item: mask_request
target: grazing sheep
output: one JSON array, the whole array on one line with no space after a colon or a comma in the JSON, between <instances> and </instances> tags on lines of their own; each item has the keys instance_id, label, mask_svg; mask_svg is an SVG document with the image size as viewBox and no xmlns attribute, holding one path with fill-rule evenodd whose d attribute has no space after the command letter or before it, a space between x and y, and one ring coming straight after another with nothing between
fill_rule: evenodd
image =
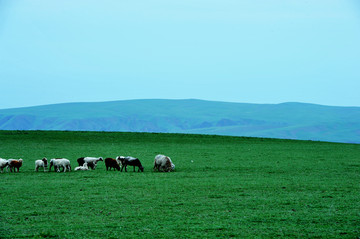
<instances>
[{"instance_id":1,"label":"grazing sheep","mask_svg":"<svg viewBox=\"0 0 360 239\"><path fill-rule=\"evenodd\" d=\"M6 170L8 173L8 167L7 166L9 165L8 160L1 158L0 159L0 169L2 174L3 172L3 170L6 166Z\"/></svg>"},{"instance_id":2,"label":"grazing sheep","mask_svg":"<svg viewBox=\"0 0 360 239\"><path fill-rule=\"evenodd\" d=\"M75 168L75 171L81 170L85 170L83 171L88 170L89 170L88 165L87 163L84 163L83 166L79 166Z\"/></svg>"},{"instance_id":3,"label":"grazing sheep","mask_svg":"<svg viewBox=\"0 0 360 239\"><path fill-rule=\"evenodd\" d=\"M125 172L127 172L127 166L129 165L134 167L134 173L135 171L135 167L138 167L138 172L142 171L143 173L144 169L139 159L129 156L126 157L122 156L118 156L116 159L121 161L122 166L121 169L121 173L125 166Z\"/></svg>"},{"instance_id":4,"label":"grazing sheep","mask_svg":"<svg viewBox=\"0 0 360 239\"><path fill-rule=\"evenodd\" d=\"M47 158L43 158L42 160L36 160L35 163L35 171L38 172L38 169L41 167L43 167L44 171L44 173L47 169L47 165L48 163Z\"/></svg>"},{"instance_id":5,"label":"grazing sheep","mask_svg":"<svg viewBox=\"0 0 360 239\"><path fill-rule=\"evenodd\" d=\"M169 172L174 170L175 169L175 165L172 162L170 158L170 157L163 155L160 154L155 156L154 165L154 170L156 170L157 168L158 171Z\"/></svg>"},{"instance_id":6,"label":"grazing sheep","mask_svg":"<svg viewBox=\"0 0 360 239\"><path fill-rule=\"evenodd\" d=\"M57 159L52 159L50 160L50 164L49 171L50 171L52 166L54 166L54 170L58 172L60 172L60 167L64 168L63 169L63 172L67 172L65 171L67 170L71 171L71 167L70 162L68 159L62 158L55 158Z\"/></svg>"},{"instance_id":7,"label":"grazing sheep","mask_svg":"<svg viewBox=\"0 0 360 239\"><path fill-rule=\"evenodd\" d=\"M80 157L82 158L78 158L77 161L79 165L79 166L83 166L84 163L87 163L89 168L93 169L94 170L96 168L98 160L99 161L103 161L103 158L101 157Z\"/></svg>"},{"instance_id":8,"label":"grazing sheep","mask_svg":"<svg viewBox=\"0 0 360 239\"><path fill-rule=\"evenodd\" d=\"M54 171L56 172L58 169L58 162L55 161L59 159L52 159L50 160L49 173L51 170L52 166L54 166Z\"/></svg>"},{"instance_id":9,"label":"grazing sheep","mask_svg":"<svg viewBox=\"0 0 360 239\"><path fill-rule=\"evenodd\" d=\"M18 173L19 172L19 168L22 166L23 160L24 159L8 159L8 167L10 168L10 172L12 172L14 169L14 172L16 172L16 168Z\"/></svg>"},{"instance_id":10,"label":"grazing sheep","mask_svg":"<svg viewBox=\"0 0 360 239\"><path fill-rule=\"evenodd\" d=\"M110 172L112 168L114 168L114 172L116 168L119 172L120 170L120 161L116 159L110 158L106 158L105 161L106 170L108 171L110 168Z\"/></svg>"}]
</instances>

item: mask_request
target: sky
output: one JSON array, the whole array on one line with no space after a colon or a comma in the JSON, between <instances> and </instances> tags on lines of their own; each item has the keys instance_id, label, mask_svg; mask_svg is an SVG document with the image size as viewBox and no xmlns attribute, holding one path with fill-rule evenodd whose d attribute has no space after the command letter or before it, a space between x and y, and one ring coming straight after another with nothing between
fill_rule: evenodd
<instances>
[{"instance_id":1,"label":"sky","mask_svg":"<svg viewBox=\"0 0 360 239\"><path fill-rule=\"evenodd\" d=\"M136 99L199 99L217 101L276 104L286 102L299 102L338 106L360 106L360 0L201 0L104 0L100 1L86 0L0 0L0 109L70 102L94 102Z\"/></svg>"}]
</instances>

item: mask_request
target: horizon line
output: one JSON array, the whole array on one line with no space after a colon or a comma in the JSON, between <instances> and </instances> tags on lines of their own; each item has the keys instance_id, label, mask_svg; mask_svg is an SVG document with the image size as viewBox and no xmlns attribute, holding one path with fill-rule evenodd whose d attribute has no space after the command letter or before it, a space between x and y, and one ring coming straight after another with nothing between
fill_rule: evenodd
<instances>
[{"instance_id":1,"label":"horizon line","mask_svg":"<svg viewBox=\"0 0 360 239\"><path fill-rule=\"evenodd\" d=\"M360 107L360 106L354 106L334 105L330 105L314 103L307 102L289 101L277 103L262 103L240 102L230 101L214 100L194 98L180 98L176 99L146 98L136 98L138 99L133 98L135 99L121 99L115 100L93 101L73 101L65 102L51 103L47 103L36 105L21 106L13 107L0 108L0 110L7 110L38 107L57 105L74 104L89 104L106 103L126 101L181 101L192 101L190 100L196 101L215 102L222 103L241 104L264 105L269 105L292 104L302 104L315 105L329 107L335 107L352 108L356 108Z\"/></svg>"}]
</instances>

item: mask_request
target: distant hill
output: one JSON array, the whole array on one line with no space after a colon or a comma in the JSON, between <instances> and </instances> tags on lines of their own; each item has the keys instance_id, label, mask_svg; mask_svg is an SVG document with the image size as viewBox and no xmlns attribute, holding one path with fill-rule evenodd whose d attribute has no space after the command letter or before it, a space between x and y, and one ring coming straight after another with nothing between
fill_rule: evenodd
<instances>
[{"instance_id":1,"label":"distant hill","mask_svg":"<svg viewBox=\"0 0 360 239\"><path fill-rule=\"evenodd\" d=\"M185 133L208 134L294 139L352 143L360 143L360 107L337 107L298 103L266 104L253 104L218 102L198 100L128 100L96 103L69 103L0 110L0 130L60 130L83 131L116 131Z\"/></svg>"}]
</instances>

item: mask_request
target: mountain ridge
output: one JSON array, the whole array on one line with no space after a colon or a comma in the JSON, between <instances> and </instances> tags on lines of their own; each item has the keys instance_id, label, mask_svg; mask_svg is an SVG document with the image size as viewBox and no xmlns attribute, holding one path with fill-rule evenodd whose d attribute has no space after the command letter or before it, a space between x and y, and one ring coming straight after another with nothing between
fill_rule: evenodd
<instances>
[{"instance_id":1,"label":"mountain ridge","mask_svg":"<svg viewBox=\"0 0 360 239\"><path fill-rule=\"evenodd\" d=\"M321 105L296 102L289 102L278 104L257 104L211 101L193 99L179 100L145 99L130 100L99 102L87 102L54 104L20 108L4 109L0 110L0 130L50 130L115 131L145 132L184 133L211 134L292 139L353 143L360 143L360 107L325 106Z\"/></svg>"}]
</instances>

